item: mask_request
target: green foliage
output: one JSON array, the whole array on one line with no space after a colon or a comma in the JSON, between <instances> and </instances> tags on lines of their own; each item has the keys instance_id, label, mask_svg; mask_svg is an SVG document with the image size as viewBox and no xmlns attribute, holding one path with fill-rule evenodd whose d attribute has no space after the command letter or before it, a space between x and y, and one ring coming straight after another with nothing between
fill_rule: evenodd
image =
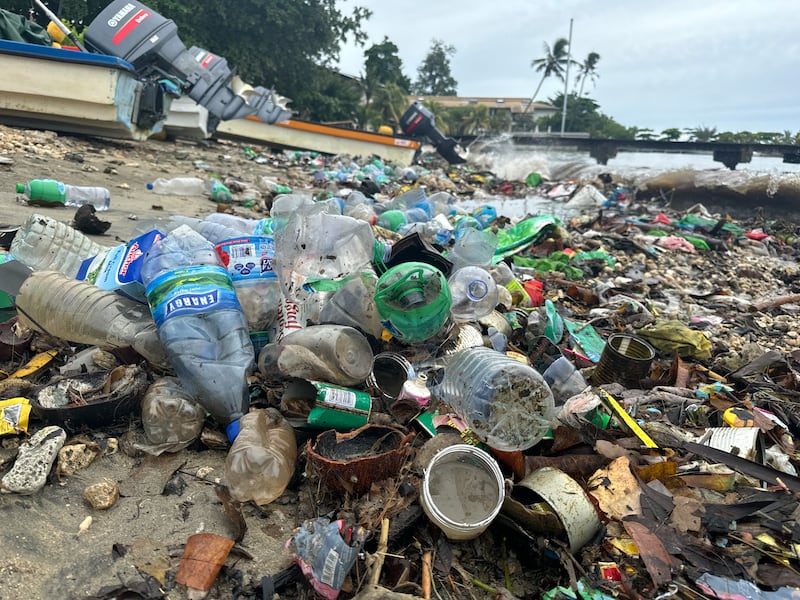
<instances>
[{"instance_id":1,"label":"green foliage","mask_svg":"<svg viewBox=\"0 0 800 600\"><path fill-rule=\"evenodd\" d=\"M411 81L403 72L402 60L398 56L398 47L385 36L381 44L375 44L364 52L365 59L365 80L373 85L389 83L397 84L406 94L410 93Z\"/></svg>"},{"instance_id":2,"label":"green foliage","mask_svg":"<svg viewBox=\"0 0 800 600\"><path fill-rule=\"evenodd\" d=\"M596 101L586 96L580 97L572 93L567 95L567 115L564 125L564 132L588 132L593 138L618 138L627 139L630 135L629 129L618 123L612 118L599 112L599 106ZM554 115L537 120L540 129L550 129L554 131L561 131L562 113L564 98L563 93L547 100L551 104L560 108Z\"/></svg>"},{"instance_id":3,"label":"green foliage","mask_svg":"<svg viewBox=\"0 0 800 600\"><path fill-rule=\"evenodd\" d=\"M446 45L440 40L433 39L431 45L430 50L417 70L418 77L413 87L413 93L420 95L426 95L443 96L456 95L457 82L452 76L451 72L450 59L455 53L455 48L451 45Z\"/></svg>"},{"instance_id":4,"label":"green foliage","mask_svg":"<svg viewBox=\"0 0 800 600\"><path fill-rule=\"evenodd\" d=\"M331 104L325 89L330 85L323 76L324 71L338 56L342 41L351 35L359 42L365 38L360 22L371 14L365 9L356 7L351 15L345 15L337 8L334 0L240 0L233 4L225 0L208 0L200 4L183 0L157 0L154 9L174 19L185 43L197 45L226 58L231 66L235 66L242 78L251 83L276 88L280 93L293 99L292 108L308 114L321 114L333 120L335 111L329 113L324 107Z\"/></svg>"},{"instance_id":5,"label":"green foliage","mask_svg":"<svg viewBox=\"0 0 800 600\"><path fill-rule=\"evenodd\" d=\"M717 137L717 129L713 127L707 127L702 125L688 130L686 132L689 136L689 141L706 142L714 141Z\"/></svg>"},{"instance_id":6,"label":"green foliage","mask_svg":"<svg viewBox=\"0 0 800 600\"><path fill-rule=\"evenodd\" d=\"M595 52L590 52L584 61L578 65L578 75L575 82L576 89L578 89L578 96L582 96L586 79L590 79L594 83L599 76L596 71L596 66L600 59L600 55Z\"/></svg>"},{"instance_id":7,"label":"green foliage","mask_svg":"<svg viewBox=\"0 0 800 600\"><path fill-rule=\"evenodd\" d=\"M542 74L538 84L529 101L526 112L529 110L540 90L546 78L553 76L564 82L565 77L566 67L570 63L569 54L569 41L565 38L558 38L551 48L545 41L544 45L545 56L532 60L531 67Z\"/></svg>"},{"instance_id":8,"label":"green foliage","mask_svg":"<svg viewBox=\"0 0 800 600\"><path fill-rule=\"evenodd\" d=\"M678 141L682 134L681 130L677 128L669 128L662 131L661 134L660 141Z\"/></svg>"},{"instance_id":9,"label":"green foliage","mask_svg":"<svg viewBox=\"0 0 800 600\"><path fill-rule=\"evenodd\" d=\"M402 114L408 106L407 96L407 92L396 83L392 82L387 82L378 88L370 105L372 110L371 113L370 123L375 131L382 125L389 124L396 126L399 122Z\"/></svg>"}]
</instances>

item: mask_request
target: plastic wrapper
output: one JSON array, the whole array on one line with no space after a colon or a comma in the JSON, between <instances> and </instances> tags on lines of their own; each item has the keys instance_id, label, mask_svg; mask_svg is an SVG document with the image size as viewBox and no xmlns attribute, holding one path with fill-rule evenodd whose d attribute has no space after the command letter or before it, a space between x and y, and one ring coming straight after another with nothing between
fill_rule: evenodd
<instances>
[{"instance_id":1,"label":"plastic wrapper","mask_svg":"<svg viewBox=\"0 0 800 600\"><path fill-rule=\"evenodd\" d=\"M362 527L350 527L342 520L331 521L323 516L306 521L286 543L286 548L291 554L294 562L298 564L314 589L326 600L336 600L347 575L352 568L365 541L367 532Z\"/></svg>"},{"instance_id":2,"label":"plastic wrapper","mask_svg":"<svg viewBox=\"0 0 800 600\"><path fill-rule=\"evenodd\" d=\"M21 397L16 397L5 400L0 400L0 436L27 432L28 422L31 409L30 403L28 399Z\"/></svg>"}]
</instances>

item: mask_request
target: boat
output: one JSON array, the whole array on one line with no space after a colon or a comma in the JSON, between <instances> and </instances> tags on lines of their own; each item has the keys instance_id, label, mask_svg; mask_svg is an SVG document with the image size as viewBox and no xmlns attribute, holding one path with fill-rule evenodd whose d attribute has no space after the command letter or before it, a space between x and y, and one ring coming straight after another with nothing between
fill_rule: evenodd
<instances>
[{"instance_id":1,"label":"boat","mask_svg":"<svg viewBox=\"0 0 800 600\"><path fill-rule=\"evenodd\" d=\"M13 126L122 139L144 140L162 129L171 100L154 81L141 79L131 64L120 58L107 55L0 39L0 119L0 123Z\"/></svg>"},{"instance_id":2,"label":"boat","mask_svg":"<svg viewBox=\"0 0 800 600\"><path fill-rule=\"evenodd\" d=\"M355 156L377 156L398 166L407 166L411 165L421 145L419 141L403 136L384 134L291 118L285 121L269 124L252 115L248 117L219 122L215 136L222 138L267 145L276 148L313 151L329 155L344 154Z\"/></svg>"}]
</instances>

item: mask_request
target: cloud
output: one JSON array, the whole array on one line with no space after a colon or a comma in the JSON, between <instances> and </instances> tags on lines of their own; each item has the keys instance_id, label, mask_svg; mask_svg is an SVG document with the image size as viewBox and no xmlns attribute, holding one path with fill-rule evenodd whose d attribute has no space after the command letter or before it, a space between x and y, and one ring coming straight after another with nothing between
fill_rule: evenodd
<instances>
[{"instance_id":1,"label":"cloud","mask_svg":"<svg viewBox=\"0 0 800 600\"><path fill-rule=\"evenodd\" d=\"M800 84L796 75L800 44L795 24L796 0L704 0L664 0L660 2L575 0L511 0L489 3L472 0L406 0L400 4L380 0L355 0L355 4L368 6L374 13L366 28L370 38L367 47L382 40L385 34L398 46L405 71L412 81L434 38L456 47L450 64L460 95L511 97L531 95L540 77L531 67L531 60L543 56L543 45L569 35L569 19L573 19L573 57L580 62L591 51L600 53L596 88L584 88L600 105L601 111L625 125L661 129L669 127L694 127L702 123L720 130L780 131L800 129ZM363 48L343 50L341 63L345 72L359 72L363 64ZM537 99L545 99L563 92L563 83L548 79Z\"/></svg>"}]
</instances>

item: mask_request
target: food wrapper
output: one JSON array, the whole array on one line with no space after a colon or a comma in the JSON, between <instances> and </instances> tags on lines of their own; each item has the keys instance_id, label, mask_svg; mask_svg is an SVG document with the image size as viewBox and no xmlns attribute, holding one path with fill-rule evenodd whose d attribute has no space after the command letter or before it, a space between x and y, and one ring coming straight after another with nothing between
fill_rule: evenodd
<instances>
[{"instance_id":1,"label":"food wrapper","mask_svg":"<svg viewBox=\"0 0 800 600\"><path fill-rule=\"evenodd\" d=\"M350 527L342 520L331 521L323 516L305 521L302 525L286 543L286 549L291 555L294 562L299 565L303 573L317 593L327 600L336 600L346 577L353 566L366 539L366 530L360 527Z\"/></svg>"},{"instance_id":2,"label":"food wrapper","mask_svg":"<svg viewBox=\"0 0 800 600\"><path fill-rule=\"evenodd\" d=\"M0 400L0 436L11 434L26 433L31 409L30 402L27 398L21 397L16 397L5 400Z\"/></svg>"}]
</instances>

